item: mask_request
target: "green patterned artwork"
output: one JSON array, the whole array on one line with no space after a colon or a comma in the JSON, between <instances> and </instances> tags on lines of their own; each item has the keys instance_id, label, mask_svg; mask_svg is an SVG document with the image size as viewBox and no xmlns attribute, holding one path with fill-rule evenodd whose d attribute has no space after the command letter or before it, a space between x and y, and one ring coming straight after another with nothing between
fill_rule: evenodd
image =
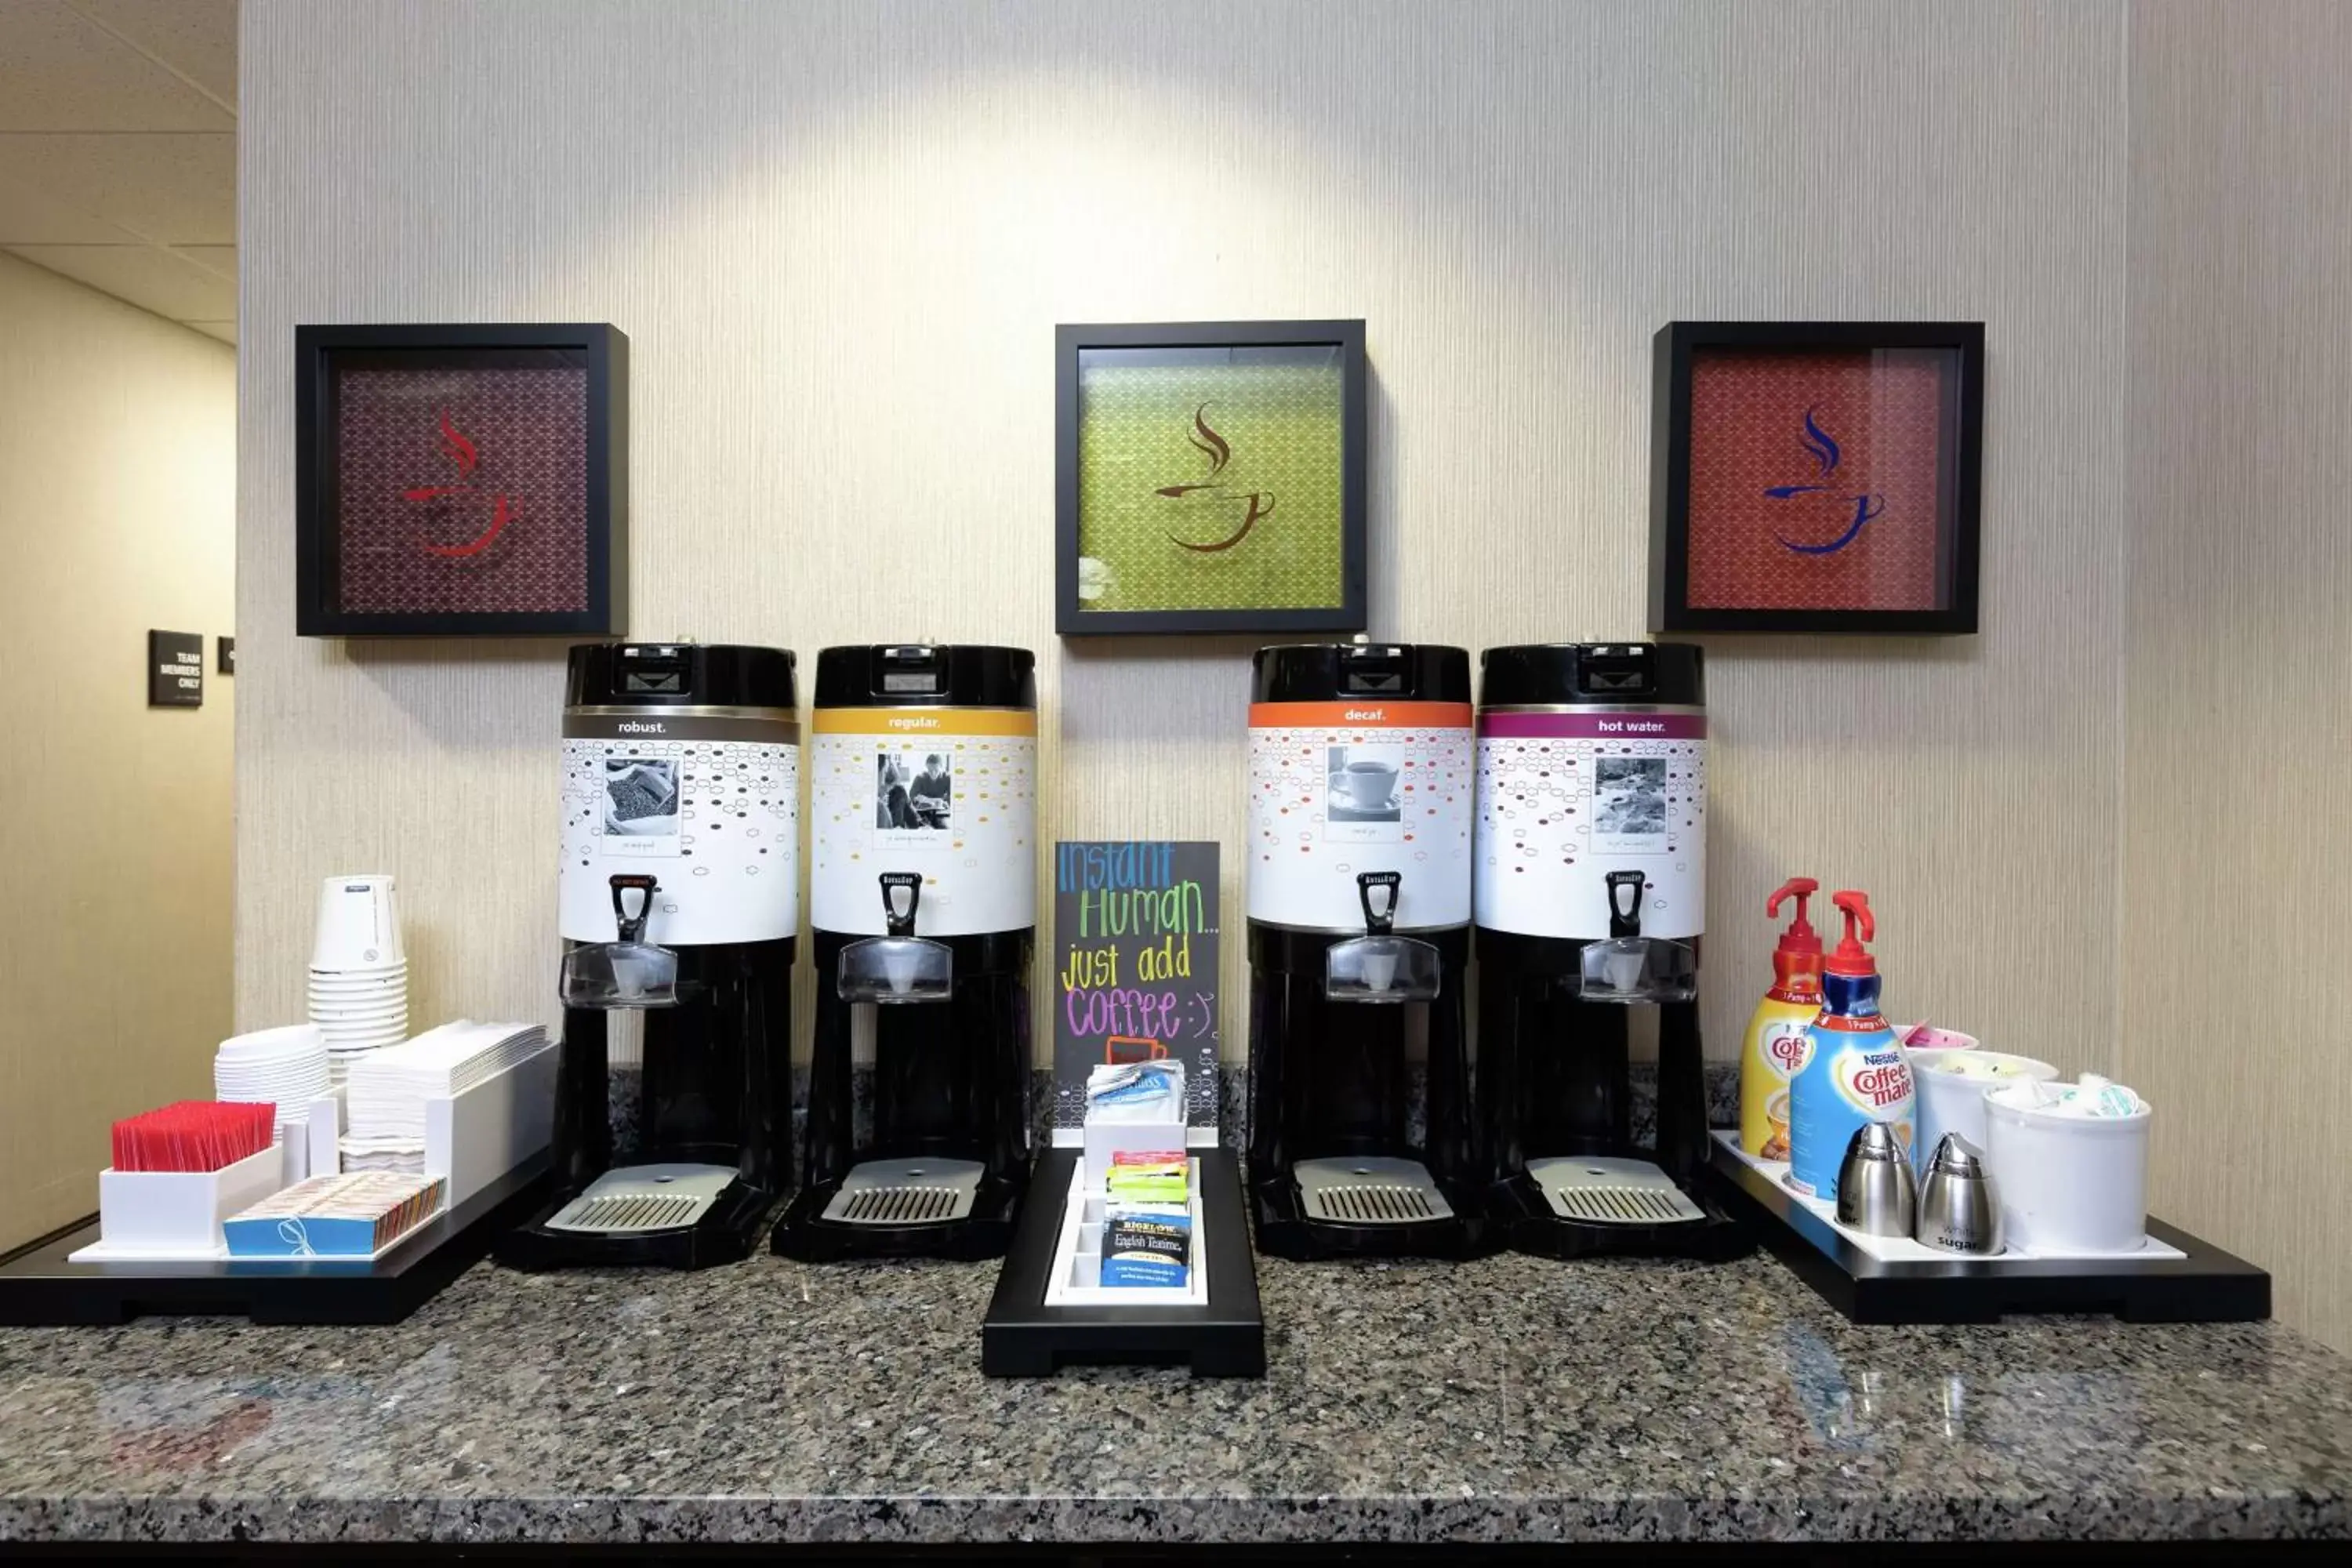
<instances>
[{"instance_id":1,"label":"green patterned artwork","mask_svg":"<svg viewBox=\"0 0 2352 1568\"><path fill-rule=\"evenodd\" d=\"M1139 612L1241 612L1212 626L1244 622L1251 612L1341 612L1347 608L1347 353L1338 342L1203 347L1090 347L1076 354L1076 607L1079 616Z\"/></svg>"}]
</instances>

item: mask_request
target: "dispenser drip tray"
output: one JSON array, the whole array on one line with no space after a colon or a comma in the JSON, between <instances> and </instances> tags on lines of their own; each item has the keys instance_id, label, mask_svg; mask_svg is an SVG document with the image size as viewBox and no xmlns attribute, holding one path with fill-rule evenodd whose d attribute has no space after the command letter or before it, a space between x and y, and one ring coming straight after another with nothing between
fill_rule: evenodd
<instances>
[{"instance_id":1,"label":"dispenser drip tray","mask_svg":"<svg viewBox=\"0 0 2352 1568\"><path fill-rule=\"evenodd\" d=\"M959 1221L971 1214L985 1168L979 1161L920 1158L865 1162L852 1167L822 1213L822 1218L834 1223L895 1226Z\"/></svg>"},{"instance_id":2,"label":"dispenser drip tray","mask_svg":"<svg viewBox=\"0 0 2352 1568\"><path fill-rule=\"evenodd\" d=\"M1526 1171L1559 1218L1589 1224L1649 1226L1705 1220L1706 1215L1659 1166L1642 1160L1597 1157L1548 1157L1528 1161Z\"/></svg>"},{"instance_id":3,"label":"dispenser drip tray","mask_svg":"<svg viewBox=\"0 0 2352 1568\"><path fill-rule=\"evenodd\" d=\"M1312 1159L1299 1162L1292 1168L1306 1217L1318 1221L1370 1226L1408 1225L1452 1218L1454 1213L1426 1168L1420 1162L1391 1157Z\"/></svg>"},{"instance_id":4,"label":"dispenser drip tray","mask_svg":"<svg viewBox=\"0 0 2352 1568\"><path fill-rule=\"evenodd\" d=\"M664 1163L619 1168L605 1173L546 1222L547 1229L604 1235L618 1235L682 1228L694 1225L709 1210L739 1173L733 1168L698 1163Z\"/></svg>"}]
</instances>

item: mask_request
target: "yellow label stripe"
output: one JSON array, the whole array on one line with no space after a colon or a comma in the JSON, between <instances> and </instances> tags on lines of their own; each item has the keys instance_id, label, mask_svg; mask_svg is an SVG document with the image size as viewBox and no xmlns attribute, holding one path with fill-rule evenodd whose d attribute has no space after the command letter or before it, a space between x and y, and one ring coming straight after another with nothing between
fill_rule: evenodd
<instances>
[{"instance_id":1,"label":"yellow label stripe","mask_svg":"<svg viewBox=\"0 0 2352 1568\"><path fill-rule=\"evenodd\" d=\"M813 710L813 731L818 734L935 736L1035 736L1038 718L1034 710L958 708L886 707L882 708L820 708Z\"/></svg>"}]
</instances>

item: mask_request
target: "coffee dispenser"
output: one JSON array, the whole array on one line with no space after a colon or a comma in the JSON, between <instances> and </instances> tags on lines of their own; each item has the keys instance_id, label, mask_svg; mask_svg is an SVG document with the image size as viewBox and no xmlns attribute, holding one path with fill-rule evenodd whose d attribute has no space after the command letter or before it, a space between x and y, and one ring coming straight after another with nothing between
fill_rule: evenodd
<instances>
[{"instance_id":1,"label":"coffee dispenser","mask_svg":"<svg viewBox=\"0 0 2352 1568\"><path fill-rule=\"evenodd\" d=\"M1251 991L1250 1179L1259 1248L1281 1257L1463 1256L1479 1241L1471 1144L1465 975L1470 942L1473 755L1468 654L1457 647L1359 643L1264 647L1254 659L1247 896Z\"/></svg>"},{"instance_id":2,"label":"coffee dispenser","mask_svg":"<svg viewBox=\"0 0 2352 1568\"><path fill-rule=\"evenodd\" d=\"M676 645L586 645L571 650L563 724L559 931L568 945L560 977L564 1013L554 1143L556 1201L498 1245L502 1259L524 1268L642 1263L693 1268L745 1258L786 1182L790 1088L788 1038L798 904L799 744L793 655L770 647ZM614 1167L607 1054L614 1015L640 1014L644 1063L635 1096L639 1149L629 1165Z\"/></svg>"},{"instance_id":3,"label":"coffee dispenser","mask_svg":"<svg viewBox=\"0 0 2352 1568\"><path fill-rule=\"evenodd\" d=\"M1555 1257L1621 1251L1721 1256L1738 1249L1737 1234L1705 1196L1708 1134L1696 997L1698 942L1704 921L1706 722L1700 648L1673 644L1556 644L1496 647L1483 654L1477 742L1475 897L1479 978L1479 1106L1491 1179L1486 1203L1515 1248ZM1629 1013L1636 1005L1658 1009L1656 1148L1637 1148L1633 1134Z\"/></svg>"},{"instance_id":4,"label":"coffee dispenser","mask_svg":"<svg viewBox=\"0 0 2352 1568\"><path fill-rule=\"evenodd\" d=\"M1003 1253L1027 1176L1031 969L1035 921L1035 695L1034 655L1025 649L979 646L887 645L831 647L819 654L814 710L812 899L817 999L802 1186L773 1235L777 1253L810 1260L876 1256L992 1257Z\"/></svg>"}]
</instances>

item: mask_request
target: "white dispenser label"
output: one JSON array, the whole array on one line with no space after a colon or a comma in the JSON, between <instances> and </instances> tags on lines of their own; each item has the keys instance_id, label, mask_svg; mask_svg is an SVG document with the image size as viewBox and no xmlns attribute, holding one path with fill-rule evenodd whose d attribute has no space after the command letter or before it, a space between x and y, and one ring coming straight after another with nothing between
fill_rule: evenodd
<instances>
[{"instance_id":1,"label":"white dispenser label","mask_svg":"<svg viewBox=\"0 0 2352 1568\"><path fill-rule=\"evenodd\" d=\"M1540 937L1600 939L1611 932L1607 873L1636 869L1643 875L1641 934L1687 939L1704 931L1706 717L1688 710L1521 710L1496 709L1480 714L1477 742L1475 920L1484 928Z\"/></svg>"},{"instance_id":2,"label":"white dispenser label","mask_svg":"<svg viewBox=\"0 0 2352 1568\"><path fill-rule=\"evenodd\" d=\"M1469 921L1473 745L1469 704L1360 700L1349 702L1256 703L1251 707L1251 830L1246 911L1250 920L1309 930L1362 931L1365 921L1356 877L1364 872L1401 872L1395 922L1399 929L1439 929Z\"/></svg>"},{"instance_id":3,"label":"white dispenser label","mask_svg":"<svg viewBox=\"0 0 2352 1568\"><path fill-rule=\"evenodd\" d=\"M916 872L923 878L916 924L917 936L970 935L1032 929L1035 924L1035 712L1027 709L911 708L816 709L813 724L812 912L814 928L841 934L880 935L887 929L878 878L887 872Z\"/></svg>"},{"instance_id":4,"label":"white dispenser label","mask_svg":"<svg viewBox=\"0 0 2352 1568\"><path fill-rule=\"evenodd\" d=\"M559 925L565 940L608 942L617 935L610 878L616 874L650 874L658 879L646 933L655 943L693 945L769 941L794 935L798 927L799 726L790 718L720 717L644 710L620 714L565 714Z\"/></svg>"}]
</instances>

